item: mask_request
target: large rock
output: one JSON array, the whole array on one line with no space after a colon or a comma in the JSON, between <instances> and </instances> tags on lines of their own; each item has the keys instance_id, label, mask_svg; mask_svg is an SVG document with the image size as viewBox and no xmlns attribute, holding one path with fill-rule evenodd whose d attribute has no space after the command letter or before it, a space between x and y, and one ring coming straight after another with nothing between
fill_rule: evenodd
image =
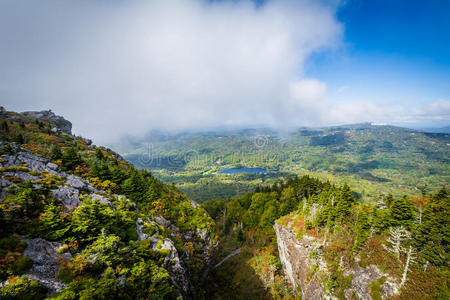
<instances>
[{"instance_id":1,"label":"large rock","mask_svg":"<svg viewBox=\"0 0 450 300\"><path fill-rule=\"evenodd\" d=\"M312 249L317 248L317 244L314 238L305 237L302 239L297 239L292 231L285 227L275 224L274 228L277 236L277 240L280 258L286 276L293 288L294 293L301 287L302 299L317 300L324 299L325 295L323 286L321 281L316 278L307 278L313 264L317 262L311 260L310 256Z\"/></svg>"},{"instance_id":2,"label":"large rock","mask_svg":"<svg viewBox=\"0 0 450 300\"><path fill-rule=\"evenodd\" d=\"M60 131L64 132L68 134L71 134L72 124L71 122L67 120L63 117L55 114L50 110L46 111L33 111L23 112L22 115L36 119L49 121L52 126L57 130L54 131Z\"/></svg>"},{"instance_id":3,"label":"large rock","mask_svg":"<svg viewBox=\"0 0 450 300\"><path fill-rule=\"evenodd\" d=\"M352 284L351 288L346 290L345 293L346 297L350 299L352 294L356 294L358 297L358 299L365 300L372 300L370 293L370 284L375 281L379 280L383 276L387 279L381 286L381 293L382 299L388 299L392 296L398 292L399 288L398 284L396 284L392 278L380 271L374 264L362 269L357 263L353 269L345 273L345 275L352 274Z\"/></svg>"},{"instance_id":4,"label":"large rock","mask_svg":"<svg viewBox=\"0 0 450 300\"><path fill-rule=\"evenodd\" d=\"M23 253L33 261L33 265L27 274L31 280L37 281L45 286L49 289L49 295L58 292L67 286L58 279L56 277L59 266L59 260L70 260L72 257L70 253L58 254L57 251L61 246L62 244L45 240L40 238L30 240L24 239L28 246Z\"/></svg>"},{"instance_id":5,"label":"large rock","mask_svg":"<svg viewBox=\"0 0 450 300\"><path fill-rule=\"evenodd\" d=\"M161 249L165 249L170 251L170 255L164 259L164 266L168 271L173 282L177 284L180 288L183 299L191 299L195 298L195 289L190 280L189 268L185 264L180 258L178 253L172 240L164 238L162 246L161 244Z\"/></svg>"},{"instance_id":6,"label":"large rock","mask_svg":"<svg viewBox=\"0 0 450 300\"><path fill-rule=\"evenodd\" d=\"M64 186L58 186L58 188L51 191L53 195L56 199L60 200L65 208L70 211L74 209L79 206L81 202L79 198L79 190L72 187Z\"/></svg>"},{"instance_id":7,"label":"large rock","mask_svg":"<svg viewBox=\"0 0 450 300\"><path fill-rule=\"evenodd\" d=\"M66 179L66 183L75 188L80 190L86 188L86 186L87 184L79 177L72 175L68 175Z\"/></svg>"}]
</instances>

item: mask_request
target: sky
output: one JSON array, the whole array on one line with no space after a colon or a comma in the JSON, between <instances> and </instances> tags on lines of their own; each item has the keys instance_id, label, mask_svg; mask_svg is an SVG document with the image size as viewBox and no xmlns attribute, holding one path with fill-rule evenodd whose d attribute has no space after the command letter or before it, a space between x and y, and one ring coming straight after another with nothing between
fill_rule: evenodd
<instances>
[{"instance_id":1,"label":"sky","mask_svg":"<svg viewBox=\"0 0 450 300\"><path fill-rule=\"evenodd\" d=\"M233 0L126 1L122 0L0 0L0 104L9 110L20 111L50 109L72 121L74 133L91 138L98 143L111 143L125 135L143 135L154 129L169 131L254 127L293 128L300 126L320 126L367 122L387 123L407 127L441 127L450 125L450 17L450 0L267 0L263 1Z\"/></svg>"}]
</instances>

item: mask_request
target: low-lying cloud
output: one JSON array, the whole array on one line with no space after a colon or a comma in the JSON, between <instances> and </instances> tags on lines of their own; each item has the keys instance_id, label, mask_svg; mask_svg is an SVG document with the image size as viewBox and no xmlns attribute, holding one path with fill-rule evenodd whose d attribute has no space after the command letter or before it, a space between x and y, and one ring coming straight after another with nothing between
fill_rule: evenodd
<instances>
[{"instance_id":1,"label":"low-lying cloud","mask_svg":"<svg viewBox=\"0 0 450 300\"><path fill-rule=\"evenodd\" d=\"M73 121L75 133L94 138L96 142L109 142L124 134L141 135L152 129L174 130L201 129L225 126L271 126L275 127L343 123L374 119L361 117L369 111L383 115L387 111L372 103L336 104L327 98L327 87L325 83L304 76L304 63L313 52L339 48L342 42L343 26L336 19L337 1L294 0L290 1L272 0L258 7L251 1L105 1L101 0L79 1L46 0L36 1L2 0L0 6L0 100L7 109L20 110L51 109Z\"/></svg>"}]
</instances>

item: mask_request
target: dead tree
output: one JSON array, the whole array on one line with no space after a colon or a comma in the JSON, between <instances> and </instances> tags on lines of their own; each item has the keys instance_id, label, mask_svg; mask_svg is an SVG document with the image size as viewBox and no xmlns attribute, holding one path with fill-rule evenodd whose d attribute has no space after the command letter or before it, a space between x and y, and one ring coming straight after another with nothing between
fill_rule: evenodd
<instances>
[{"instance_id":1,"label":"dead tree","mask_svg":"<svg viewBox=\"0 0 450 300\"><path fill-rule=\"evenodd\" d=\"M408 231L402 226L394 228L390 227L389 231L390 236L385 240L391 245L389 247L383 246L386 250L394 254L399 260L400 256L400 252L405 250L402 246L402 242L411 238L411 233Z\"/></svg>"}]
</instances>

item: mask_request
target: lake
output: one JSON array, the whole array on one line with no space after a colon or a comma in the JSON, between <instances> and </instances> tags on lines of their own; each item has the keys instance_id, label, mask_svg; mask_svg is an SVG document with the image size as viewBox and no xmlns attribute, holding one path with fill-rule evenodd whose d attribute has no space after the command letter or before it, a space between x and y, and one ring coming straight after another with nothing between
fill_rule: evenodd
<instances>
[{"instance_id":1,"label":"lake","mask_svg":"<svg viewBox=\"0 0 450 300\"><path fill-rule=\"evenodd\" d=\"M270 173L266 170L261 168L229 168L231 169L227 169L217 172L217 173L221 174L225 174L232 175L230 174L248 173L263 173L265 174Z\"/></svg>"}]
</instances>

